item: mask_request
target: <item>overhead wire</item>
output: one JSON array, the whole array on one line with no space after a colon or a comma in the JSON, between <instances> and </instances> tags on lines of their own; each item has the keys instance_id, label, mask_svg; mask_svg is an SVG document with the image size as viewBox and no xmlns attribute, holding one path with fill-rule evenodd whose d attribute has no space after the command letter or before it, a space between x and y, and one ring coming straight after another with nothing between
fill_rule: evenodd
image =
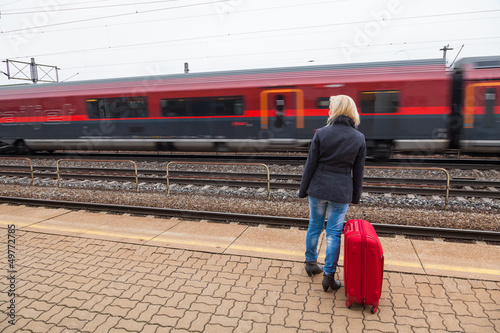
<instances>
[{"instance_id":1,"label":"overhead wire","mask_svg":"<svg viewBox=\"0 0 500 333\"><path fill-rule=\"evenodd\" d=\"M160 18L162 19L149 20L141 22L123 22L108 24L110 23L90 26L79 27L47 30L40 31L40 33L48 33L62 31L69 31L87 29L92 28L107 27L136 24L148 23L161 21L165 21L165 18ZM238 11L242 13L277 9L316 5L328 3L329 4L333 3L331 1L322 1L310 2L303 4L282 5L273 7L260 8L256 9L244 10ZM205 14L192 15L175 17L168 18L169 21L174 20L205 17L216 16L220 15L220 13L209 13ZM2 34L8 34L14 32L6 31L0 31L0 37L2 37ZM36 26L37 31L45 26ZM228 0L223 0L219 2L224 2ZM144 12L140 12L140 14Z\"/></svg>"},{"instance_id":2,"label":"overhead wire","mask_svg":"<svg viewBox=\"0 0 500 333\"><path fill-rule=\"evenodd\" d=\"M195 37L164 40L148 42L135 43L122 45L108 46L67 51L61 51L48 53L34 54L30 56L45 56L75 53L89 52L114 49L132 48L148 46L159 44L182 42L189 42L203 40L207 40L219 38L224 38L238 36L250 36L255 34L259 34L275 32L283 32L301 30L301 33L308 33L303 31L305 29L312 29L329 27L350 24L359 24L371 22L373 21L362 21L346 23L338 23L310 26L294 27L290 28L270 29L257 31L253 31L234 33L228 33L209 35ZM19 58L23 58L23 56L19 56L12 59ZM493 39L499 37L493 36ZM383 45L392 45L390 43ZM485 38L477 38L481 40ZM463 41L467 39L459 39ZM490 39L487 36L486 39ZM429 42L428 40L423 42Z\"/></svg>"},{"instance_id":3,"label":"overhead wire","mask_svg":"<svg viewBox=\"0 0 500 333\"><path fill-rule=\"evenodd\" d=\"M46 27L59 26L69 24L79 23L98 20L102 19L106 19L126 16L135 15L153 12L182 8L193 7L203 5L219 3L227 1L228 0L216 0L210 1L200 3L184 5L162 8L153 9L149 10L135 11L131 13L125 13L103 16L90 18L71 21L42 25L36 26L37 29ZM21 29L17 29L5 31L0 31L0 36L3 34L19 32L27 29L22 27ZM175 1L177 0L170 0Z\"/></svg>"},{"instance_id":4,"label":"overhead wire","mask_svg":"<svg viewBox=\"0 0 500 333\"><path fill-rule=\"evenodd\" d=\"M157 19L138 22L123 22L108 24L110 23L89 26L70 28L55 29L47 30L43 30L39 33L49 33L63 31L67 32L68 31L87 29L91 28L108 27L137 24L146 24L154 22L165 21L165 18ZM253 9L245 10L239 10L239 13L245 13L268 10L289 8L296 7L309 6L323 4L330 4L333 2L330 0L328 1L322 1L310 2L302 4L283 5L271 7ZM205 17L216 16L220 15L220 13L206 13L208 14L189 15L185 16L171 17L168 18L169 21L175 20L197 18ZM36 26L37 29L41 28L41 26ZM10 32L2 32L7 34ZM0 33L0 37L2 36Z\"/></svg>"},{"instance_id":5,"label":"overhead wire","mask_svg":"<svg viewBox=\"0 0 500 333\"><path fill-rule=\"evenodd\" d=\"M86 7L74 8L58 8L57 11L69 11L80 10L97 9L114 7L135 6L149 4L159 3L172 2L176 2L180 0L157 0L155 1L149 1L140 3L134 2L135 3L118 4L114 4L99 6ZM17 15L34 14L46 12L46 10L21 11L18 11L10 13L9 10L2 11L2 15ZM98 2L102 3L102 1L94 1ZM70 4L73 5L75 4ZM25 9L28 10L30 9Z\"/></svg>"},{"instance_id":6,"label":"overhead wire","mask_svg":"<svg viewBox=\"0 0 500 333\"><path fill-rule=\"evenodd\" d=\"M374 19L362 21L341 23L325 24L320 25L273 29L214 35L168 40L138 43L77 50L31 55L34 56L46 56L56 54L66 54L73 53L90 52L113 49L133 48L165 43L190 42L201 40L207 40L224 37L245 36L249 36L275 32L287 32L292 35L298 29L315 29L328 27L348 25L368 23L374 21ZM488 13L500 11L500 9L486 10L465 12L440 14L422 15L410 17L391 17L391 21L441 17L459 15ZM265 54L272 54L286 52L300 52L323 51L337 49L341 47L331 47L327 48L320 48L280 51L226 55L210 56L210 58L236 57ZM164 10L224 2L227 0L221 0L217 1L210 1L201 3L157 9L139 12L144 13L154 11ZM413 44L442 42L429 40L427 41L407 42L376 44L368 45L371 47L397 45L408 45ZM498 39L498 36L489 37L447 40L443 42L457 41ZM194 17L218 15L216 12L212 14L208 14L180 17L175 19L193 18ZM265 8L256 10L264 10L283 8L283 6L278 7ZM114 17L114 16L103 17L88 19L93 20ZM80 27L76 28L65 29L65 31L75 29L83 29L87 27ZM136 5L157 2L159 1L148 1L150 2L138 3ZM125 14L120 14L117 16L137 14L138 13L127 13ZM37 26L37 28L43 27L54 26L55 25ZM60 24L69 24L75 22L63 22ZM88 67L98 67L103 65L85 66ZM206 58L208 56L193 58L198 59ZM324 3L328 1L315 2L318 4ZM306 4L290 5L293 6L302 6ZM169 60L161 59L164 61L174 61L178 59ZM50 30L46 32L53 32L59 30ZM12 57L14 58L22 58L26 56ZM138 22L126 24L137 24ZM9 33L15 30L2 33ZM149 63L155 61L145 61ZM121 63L124 64L133 64L131 63ZM257 36L250 38L259 38ZM256 11L255 9L248 11ZM111 25L119 25L120 23Z\"/></svg>"},{"instance_id":7,"label":"overhead wire","mask_svg":"<svg viewBox=\"0 0 500 333\"><path fill-rule=\"evenodd\" d=\"M286 53L306 52L315 51L328 51L342 48L342 46L336 46L334 47L311 48L307 49L291 49L276 51L270 51L247 53L233 54L217 55L209 56L187 57L190 59L223 58L228 57L238 57L249 56L264 55ZM489 39L500 39L500 35L496 37L473 38L461 39L448 39L432 40L413 42L386 43L374 44L369 45L369 47L401 46L409 46L414 44L451 42L456 41L469 41ZM102 64L98 65L86 66L84 67L98 67L117 66L146 63L155 62L159 60L152 60L148 61L142 61L122 63ZM185 60L186 56L182 58L172 59L161 59L161 61L172 61ZM83 66L78 66L76 67L68 67L67 69L81 68Z\"/></svg>"},{"instance_id":8,"label":"overhead wire","mask_svg":"<svg viewBox=\"0 0 500 333\"><path fill-rule=\"evenodd\" d=\"M68 24L79 23L117 17L141 14L166 10L190 7L211 4L226 2L228 0L215 0L206 2L184 5L163 8L138 11L131 13L126 13L104 16L90 18L72 21L62 22L51 24L35 26L38 29L48 27L64 25ZM410 17L394 17L390 20L400 20L415 19L439 17L455 15L465 15L485 13L498 12L500 11L500 9L494 9L490 10L472 11L467 12L451 13L440 14L422 15ZM354 22L338 23L323 25L319 25L319 27L336 25L355 24L372 22L372 20ZM0 35L22 31L27 29L23 28L24 29L19 29L4 31L0 31ZM305 27L299 27L297 28L290 28L293 29L301 29ZM166 0L169 1L178 1L176 0ZM75 28L79 30L83 28ZM275 29L279 31L283 29ZM183 18L190 18L188 16ZM266 8L262 10L268 10ZM276 9L277 7L271 8Z\"/></svg>"}]
</instances>

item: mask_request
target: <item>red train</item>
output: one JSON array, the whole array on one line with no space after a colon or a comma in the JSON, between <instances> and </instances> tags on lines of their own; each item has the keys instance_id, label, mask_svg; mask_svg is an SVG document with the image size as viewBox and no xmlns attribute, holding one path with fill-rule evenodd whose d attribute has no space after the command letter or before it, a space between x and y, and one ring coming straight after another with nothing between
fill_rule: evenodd
<instances>
[{"instance_id":1,"label":"red train","mask_svg":"<svg viewBox=\"0 0 500 333\"><path fill-rule=\"evenodd\" d=\"M360 129L366 137L370 155L387 156L393 148L410 151L438 152L450 148L457 148L469 152L500 152L500 108L497 96L500 85L500 57L462 58L453 70L448 70L443 60L418 60L262 69L113 79L23 86L9 86L0 88L0 137L4 150L26 151L71 149L84 150L178 150L201 151L256 151L307 146L317 128L324 126L328 112L328 99L330 95L344 94L352 96L357 103L361 117Z\"/></svg>"}]
</instances>

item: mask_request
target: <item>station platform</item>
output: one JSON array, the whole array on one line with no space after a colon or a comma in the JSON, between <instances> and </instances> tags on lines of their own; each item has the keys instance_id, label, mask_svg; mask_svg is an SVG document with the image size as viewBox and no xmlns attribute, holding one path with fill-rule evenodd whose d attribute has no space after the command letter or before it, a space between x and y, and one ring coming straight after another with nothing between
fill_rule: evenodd
<instances>
[{"instance_id":1,"label":"station platform","mask_svg":"<svg viewBox=\"0 0 500 333\"><path fill-rule=\"evenodd\" d=\"M385 257L384 285L379 310L375 315L370 312L371 306L354 305L348 310L343 287L335 292L324 292L321 285L322 275L308 277L304 270L305 230L268 228L243 225L145 217L19 206L0 205L1 263L0 332L328 332L500 332L500 247L479 242L473 244L385 237L380 237ZM343 285L342 252L338 272ZM324 237L321 242L320 259L324 258Z\"/></svg>"}]
</instances>

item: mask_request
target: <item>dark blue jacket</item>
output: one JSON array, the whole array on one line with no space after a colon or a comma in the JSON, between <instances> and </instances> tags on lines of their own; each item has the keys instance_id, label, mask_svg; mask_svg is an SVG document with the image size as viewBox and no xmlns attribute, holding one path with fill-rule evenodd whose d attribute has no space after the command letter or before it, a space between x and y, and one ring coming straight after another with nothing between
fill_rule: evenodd
<instances>
[{"instance_id":1,"label":"dark blue jacket","mask_svg":"<svg viewBox=\"0 0 500 333\"><path fill-rule=\"evenodd\" d=\"M354 123L349 117L339 116L332 125L323 127L317 130L312 140L308 156L303 173L299 194L300 199L310 196L318 199L322 199L342 203L359 203L360 199L363 180L363 173L366 155L366 145L364 135L354 128Z\"/></svg>"}]
</instances>

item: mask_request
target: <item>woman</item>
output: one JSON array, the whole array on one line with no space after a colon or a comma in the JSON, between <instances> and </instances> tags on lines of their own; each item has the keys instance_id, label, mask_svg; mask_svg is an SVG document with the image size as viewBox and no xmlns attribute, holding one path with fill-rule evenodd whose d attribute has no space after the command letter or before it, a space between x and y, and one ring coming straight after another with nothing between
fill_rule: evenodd
<instances>
[{"instance_id":1,"label":"woman","mask_svg":"<svg viewBox=\"0 0 500 333\"><path fill-rule=\"evenodd\" d=\"M330 96L330 107L327 125L317 130L312 140L308 156L303 173L299 194L300 199L309 196L310 217L306 239L305 268L309 276L324 272L322 284L325 292L330 288L337 291L341 286L340 281L334 278L340 251L341 237L344 219L348 209L349 203L358 204L360 200L366 151L365 136L356 129L360 122L359 116L354 101L348 96L344 95ZM324 269L317 264L318 254L317 250L319 237L325 226L325 218L328 210L328 214L326 226L326 255Z\"/></svg>"}]
</instances>

